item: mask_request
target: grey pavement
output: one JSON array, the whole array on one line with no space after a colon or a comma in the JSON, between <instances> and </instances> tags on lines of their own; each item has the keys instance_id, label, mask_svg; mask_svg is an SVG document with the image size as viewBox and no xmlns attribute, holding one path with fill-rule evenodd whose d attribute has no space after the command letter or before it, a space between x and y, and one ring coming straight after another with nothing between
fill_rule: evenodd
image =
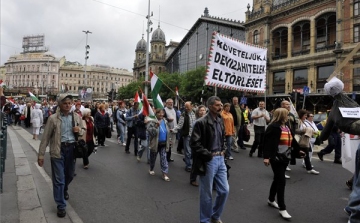
<instances>
[{"instance_id":1,"label":"grey pavement","mask_svg":"<svg viewBox=\"0 0 360 223\"><path fill-rule=\"evenodd\" d=\"M51 177L45 172L44 168L40 168L37 164L37 153L40 142L32 139L32 135L24 128L11 125L8 129L8 146L5 170L3 177L4 186L3 187L3 192L0 196L1 200L1 222L7 223L28 222L32 223L45 222L71 222L82 223L83 221L68 202L67 213L66 217L61 219L56 216L56 206L53 199ZM253 131L251 126L250 128L251 136L250 141L246 143L246 147L250 147L253 141ZM116 139L107 139L107 142L116 143ZM314 150L317 151L323 147L319 146ZM47 158L46 162L50 162Z\"/></svg>"}]
</instances>

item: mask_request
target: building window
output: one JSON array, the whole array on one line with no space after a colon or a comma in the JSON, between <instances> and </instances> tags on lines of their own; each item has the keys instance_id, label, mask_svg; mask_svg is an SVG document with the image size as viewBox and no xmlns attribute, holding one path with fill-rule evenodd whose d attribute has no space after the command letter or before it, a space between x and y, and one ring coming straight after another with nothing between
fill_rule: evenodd
<instances>
[{"instance_id":1,"label":"building window","mask_svg":"<svg viewBox=\"0 0 360 223\"><path fill-rule=\"evenodd\" d=\"M358 25L356 26L354 26L354 42L359 42L360 32L360 26Z\"/></svg>"},{"instance_id":2,"label":"building window","mask_svg":"<svg viewBox=\"0 0 360 223\"><path fill-rule=\"evenodd\" d=\"M316 20L316 51L319 52L326 50L334 49L335 45L336 37L336 14L334 13L330 13L324 15Z\"/></svg>"},{"instance_id":3,"label":"building window","mask_svg":"<svg viewBox=\"0 0 360 223\"><path fill-rule=\"evenodd\" d=\"M316 90L320 93L319 91L322 91L326 82L326 80L333 72L335 68L333 64L332 65L328 65L322 66L317 67L317 81L316 88L319 90Z\"/></svg>"},{"instance_id":4,"label":"building window","mask_svg":"<svg viewBox=\"0 0 360 223\"><path fill-rule=\"evenodd\" d=\"M293 29L293 41L292 56L297 56L307 54L311 53L310 52L310 24L307 20L306 22L300 22L294 25L292 29Z\"/></svg>"},{"instance_id":5,"label":"building window","mask_svg":"<svg viewBox=\"0 0 360 223\"><path fill-rule=\"evenodd\" d=\"M296 89L303 89L304 86L307 86L308 80L308 69L298 69L293 71L293 88Z\"/></svg>"},{"instance_id":6,"label":"building window","mask_svg":"<svg viewBox=\"0 0 360 223\"><path fill-rule=\"evenodd\" d=\"M355 0L354 3L354 16L359 16L360 14L360 1L359 0Z\"/></svg>"},{"instance_id":7,"label":"building window","mask_svg":"<svg viewBox=\"0 0 360 223\"><path fill-rule=\"evenodd\" d=\"M287 57L287 50L288 36L288 32L287 28L283 27L281 28L279 28L273 32L273 47L272 51L273 57L272 55L273 60L282 59Z\"/></svg>"},{"instance_id":8,"label":"building window","mask_svg":"<svg viewBox=\"0 0 360 223\"><path fill-rule=\"evenodd\" d=\"M253 36L253 44L258 45L259 43L259 31L257 30L255 30Z\"/></svg>"},{"instance_id":9,"label":"building window","mask_svg":"<svg viewBox=\"0 0 360 223\"><path fill-rule=\"evenodd\" d=\"M274 72L273 77L273 92L274 94L285 93L285 71L281 71L279 72Z\"/></svg>"},{"instance_id":10,"label":"building window","mask_svg":"<svg viewBox=\"0 0 360 223\"><path fill-rule=\"evenodd\" d=\"M352 77L353 83L353 91L360 91L360 67L358 68L354 68L353 73L353 79ZM360 64L360 59L357 59L352 63L356 64Z\"/></svg>"}]
</instances>

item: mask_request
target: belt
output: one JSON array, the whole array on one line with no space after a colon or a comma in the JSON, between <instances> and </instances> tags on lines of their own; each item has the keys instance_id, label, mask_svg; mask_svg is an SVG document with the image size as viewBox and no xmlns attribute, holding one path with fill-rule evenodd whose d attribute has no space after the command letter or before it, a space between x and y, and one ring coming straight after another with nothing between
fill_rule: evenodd
<instances>
[{"instance_id":1,"label":"belt","mask_svg":"<svg viewBox=\"0 0 360 223\"><path fill-rule=\"evenodd\" d=\"M216 151L218 152L212 152L212 156L222 156L223 155L221 151Z\"/></svg>"},{"instance_id":2,"label":"belt","mask_svg":"<svg viewBox=\"0 0 360 223\"><path fill-rule=\"evenodd\" d=\"M75 145L75 142L61 142L61 146L68 146Z\"/></svg>"}]
</instances>

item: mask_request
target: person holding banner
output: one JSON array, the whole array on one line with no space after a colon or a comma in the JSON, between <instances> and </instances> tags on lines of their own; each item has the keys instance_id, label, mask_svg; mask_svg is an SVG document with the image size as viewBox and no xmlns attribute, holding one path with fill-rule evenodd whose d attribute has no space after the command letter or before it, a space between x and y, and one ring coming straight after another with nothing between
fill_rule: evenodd
<instances>
[{"instance_id":1,"label":"person holding banner","mask_svg":"<svg viewBox=\"0 0 360 223\"><path fill-rule=\"evenodd\" d=\"M264 139L265 129L267 124L270 120L270 116L268 111L265 108L265 104L264 100L259 102L259 107L254 110L251 117L253 120L255 136L255 138L251 149L249 155L251 157L258 147L258 153L257 157L262 158L262 156L264 144L263 145Z\"/></svg>"}]
</instances>

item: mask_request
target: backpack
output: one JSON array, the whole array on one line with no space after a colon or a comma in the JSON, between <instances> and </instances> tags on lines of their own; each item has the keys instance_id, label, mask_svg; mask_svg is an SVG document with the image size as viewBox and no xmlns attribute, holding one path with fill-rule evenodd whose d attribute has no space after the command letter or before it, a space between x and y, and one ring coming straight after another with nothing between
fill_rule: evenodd
<instances>
[{"instance_id":1,"label":"backpack","mask_svg":"<svg viewBox=\"0 0 360 223\"><path fill-rule=\"evenodd\" d=\"M117 123L118 121L117 116L117 112L119 108L117 107L113 112L112 116L113 118L114 123Z\"/></svg>"}]
</instances>

